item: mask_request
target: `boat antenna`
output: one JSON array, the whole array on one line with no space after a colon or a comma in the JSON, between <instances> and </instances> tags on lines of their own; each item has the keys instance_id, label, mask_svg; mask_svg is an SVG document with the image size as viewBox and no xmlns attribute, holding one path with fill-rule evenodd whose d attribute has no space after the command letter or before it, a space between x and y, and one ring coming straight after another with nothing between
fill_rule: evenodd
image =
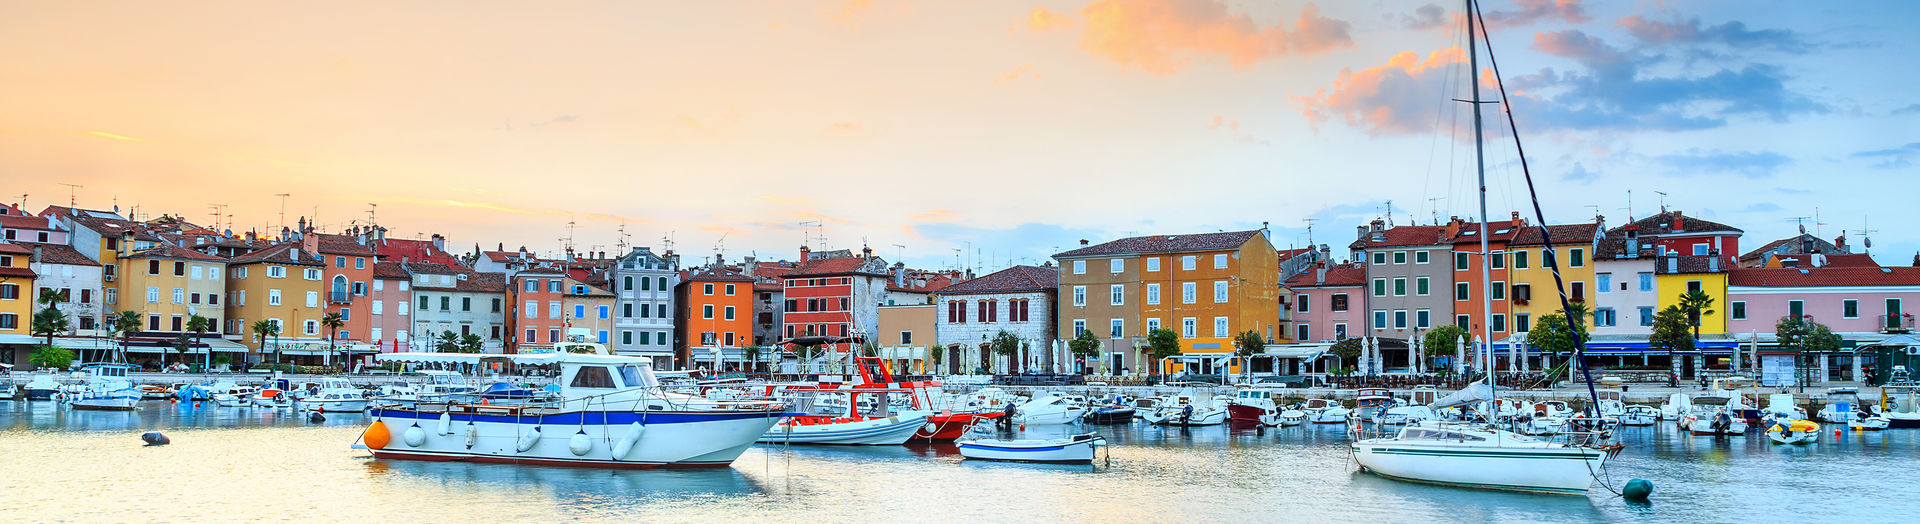
<instances>
[{"instance_id":1,"label":"boat antenna","mask_svg":"<svg viewBox=\"0 0 1920 524\"><path fill-rule=\"evenodd\" d=\"M1543 257L1545 264L1552 274L1562 307L1561 312L1575 336L1572 337L1575 345L1574 359L1577 363L1590 395L1590 402L1587 408L1588 416L1596 418L1599 400L1586 358L1586 343L1583 324L1584 315L1575 317L1557 257L1550 255ZM1531 176L1512 112L1511 102L1506 93L1492 48L1488 46L1489 62L1502 105L1515 145L1523 176L1541 234L1546 253L1557 253L1538 198L1536 186ZM1471 11L1468 15L1470 27L1474 18L1481 16L1473 0L1468 0ZM1481 28L1483 37L1490 39L1484 32L1484 19ZM1482 213L1484 214L1484 188ZM1475 105L1476 117L1479 105ZM1476 134L1479 123L1476 118ZM1483 245L1486 240L1483 235Z\"/></svg>"}]
</instances>

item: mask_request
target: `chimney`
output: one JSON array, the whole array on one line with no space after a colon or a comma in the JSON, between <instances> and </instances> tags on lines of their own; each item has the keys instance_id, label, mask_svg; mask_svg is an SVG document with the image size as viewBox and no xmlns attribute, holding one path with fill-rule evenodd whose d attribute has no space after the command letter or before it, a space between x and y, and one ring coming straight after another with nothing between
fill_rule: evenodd
<instances>
[{"instance_id":1,"label":"chimney","mask_svg":"<svg viewBox=\"0 0 1920 524\"><path fill-rule=\"evenodd\" d=\"M1708 273L1715 273L1719 272L1719 256L1709 256L1708 259Z\"/></svg>"},{"instance_id":2,"label":"chimney","mask_svg":"<svg viewBox=\"0 0 1920 524\"><path fill-rule=\"evenodd\" d=\"M893 265L892 269L894 284L897 287L904 287L905 285L906 270L903 262L897 262Z\"/></svg>"},{"instance_id":3,"label":"chimney","mask_svg":"<svg viewBox=\"0 0 1920 524\"><path fill-rule=\"evenodd\" d=\"M1081 239L1080 238L1079 243L1081 246L1085 246L1089 245L1089 240L1085 239Z\"/></svg>"},{"instance_id":4,"label":"chimney","mask_svg":"<svg viewBox=\"0 0 1920 524\"><path fill-rule=\"evenodd\" d=\"M1315 281L1316 285L1324 285L1327 269L1327 265L1325 261L1322 261L1315 264Z\"/></svg>"},{"instance_id":5,"label":"chimney","mask_svg":"<svg viewBox=\"0 0 1920 524\"><path fill-rule=\"evenodd\" d=\"M723 255L719 253L715 253L713 261L713 266L717 268L719 267L723 267L724 265Z\"/></svg>"},{"instance_id":6,"label":"chimney","mask_svg":"<svg viewBox=\"0 0 1920 524\"><path fill-rule=\"evenodd\" d=\"M33 247L31 262L38 263L42 262L43 252L43 247L37 244Z\"/></svg>"},{"instance_id":7,"label":"chimney","mask_svg":"<svg viewBox=\"0 0 1920 524\"><path fill-rule=\"evenodd\" d=\"M1678 260L1678 256L1669 256L1667 259L1667 272L1670 274L1678 273L1678 269L1677 264Z\"/></svg>"},{"instance_id":8,"label":"chimney","mask_svg":"<svg viewBox=\"0 0 1920 524\"><path fill-rule=\"evenodd\" d=\"M1672 213L1673 219L1670 227L1672 231L1685 231L1682 214L1680 210L1674 210Z\"/></svg>"},{"instance_id":9,"label":"chimney","mask_svg":"<svg viewBox=\"0 0 1920 524\"><path fill-rule=\"evenodd\" d=\"M1833 243L1836 247L1836 253L1841 254L1849 253L1845 240L1845 232L1843 231L1841 235L1835 238Z\"/></svg>"},{"instance_id":10,"label":"chimney","mask_svg":"<svg viewBox=\"0 0 1920 524\"><path fill-rule=\"evenodd\" d=\"M436 251L444 252L445 238L443 235L436 233L431 236L431 241L433 246Z\"/></svg>"},{"instance_id":11,"label":"chimney","mask_svg":"<svg viewBox=\"0 0 1920 524\"><path fill-rule=\"evenodd\" d=\"M296 262L296 263L300 261L300 250L290 246L288 249L288 254L292 262Z\"/></svg>"},{"instance_id":12,"label":"chimney","mask_svg":"<svg viewBox=\"0 0 1920 524\"><path fill-rule=\"evenodd\" d=\"M1367 225L1360 225L1356 226L1357 232L1356 238L1362 239L1367 238L1369 233L1369 229Z\"/></svg>"},{"instance_id":13,"label":"chimney","mask_svg":"<svg viewBox=\"0 0 1920 524\"><path fill-rule=\"evenodd\" d=\"M809 247L805 245L800 247L799 256L800 254L799 262L804 264L810 261L810 257L811 251Z\"/></svg>"},{"instance_id":14,"label":"chimney","mask_svg":"<svg viewBox=\"0 0 1920 524\"><path fill-rule=\"evenodd\" d=\"M863 246L862 251L861 251L863 259L872 259L872 249L868 246Z\"/></svg>"}]
</instances>

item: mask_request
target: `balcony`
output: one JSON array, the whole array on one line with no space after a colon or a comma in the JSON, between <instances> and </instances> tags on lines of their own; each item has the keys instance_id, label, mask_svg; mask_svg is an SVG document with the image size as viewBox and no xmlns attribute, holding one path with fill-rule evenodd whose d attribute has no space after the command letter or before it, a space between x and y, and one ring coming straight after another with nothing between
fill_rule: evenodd
<instances>
[{"instance_id":1,"label":"balcony","mask_svg":"<svg viewBox=\"0 0 1920 524\"><path fill-rule=\"evenodd\" d=\"M1880 315L1878 318L1879 322L1880 332L1885 333L1912 333L1915 326L1915 317L1911 314L1901 314L1897 315Z\"/></svg>"},{"instance_id":2,"label":"balcony","mask_svg":"<svg viewBox=\"0 0 1920 524\"><path fill-rule=\"evenodd\" d=\"M331 292L327 294L329 304L352 304L352 296L346 292Z\"/></svg>"}]
</instances>

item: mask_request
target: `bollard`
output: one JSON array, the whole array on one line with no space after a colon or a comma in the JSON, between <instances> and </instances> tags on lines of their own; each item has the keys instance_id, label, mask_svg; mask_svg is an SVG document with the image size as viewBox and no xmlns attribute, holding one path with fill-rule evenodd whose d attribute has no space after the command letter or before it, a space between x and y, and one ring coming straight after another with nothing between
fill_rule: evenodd
<instances>
[{"instance_id":1,"label":"bollard","mask_svg":"<svg viewBox=\"0 0 1920 524\"><path fill-rule=\"evenodd\" d=\"M160 432L148 432L141 435L141 440L149 446L155 446L166 445L170 443L170 439Z\"/></svg>"}]
</instances>

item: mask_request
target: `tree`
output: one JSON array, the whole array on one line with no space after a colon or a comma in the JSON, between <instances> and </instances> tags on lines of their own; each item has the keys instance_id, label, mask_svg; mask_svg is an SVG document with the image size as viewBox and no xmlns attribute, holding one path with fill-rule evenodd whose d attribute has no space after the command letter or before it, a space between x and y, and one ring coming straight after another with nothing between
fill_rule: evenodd
<instances>
[{"instance_id":1,"label":"tree","mask_svg":"<svg viewBox=\"0 0 1920 524\"><path fill-rule=\"evenodd\" d=\"M1527 344L1546 355L1559 355L1574 352L1582 344L1590 339L1585 306L1576 304L1570 310L1563 310L1539 319L1527 335ZM1568 322L1569 316L1575 320L1571 327ZM1550 383L1555 377L1548 377ZM1548 367L1543 361L1542 368Z\"/></svg>"},{"instance_id":2,"label":"tree","mask_svg":"<svg viewBox=\"0 0 1920 524\"><path fill-rule=\"evenodd\" d=\"M45 334L47 347L53 345L52 339L55 334L67 332L72 327L65 313L58 309L57 304L69 301L69 291L48 289L42 292L37 301L47 307L35 314L30 325L32 333Z\"/></svg>"},{"instance_id":3,"label":"tree","mask_svg":"<svg viewBox=\"0 0 1920 524\"><path fill-rule=\"evenodd\" d=\"M205 333L214 328L211 319L196 314L190 316L185 326L186 330L192 333L192 344L198 344L203 338ZM211 365L211 347L209 347L207 359L205 363L209 368Z\"/></svg>"},{"instance_id":4,"label":"tree","mask_svg":"<svg viewBox=\"0 0 1920 524\"><path fill-rule=\"evenodd\" d=\"M1101 341L1089 330L1085 330L1067 343L1071 355L1082 361L1098 358L1102 345Z\"/></svg>"},{"instance_id":5,"label":"tree","mask_svg":"<svg viewBox=\"0 0 1920 524\"><path fill-rule=\"evenodd\" d=\"M74 359L74 354L69 350L49 345L42 345L37 347L28 360L37 368L44 369L56 369L69 367Z\"/></svg>"},{"instance_id":6,"label":"tree","mask_svg":"<svg viewBox=\"0 0 1920 524\"><path fill-rule=\"evenodd\" d=\"M923 368L930 374L935 374L942 366L945 360L944 356L945 352L945 347L935 344L930 344L926 349L928 364Z\"/></svg>"},{"instance_id":7,"label":"tree","mask_svg":"<svg viewBox=\"0 0 1920 524\"><path fill-rule=\"evenodd\" d=\"M1240 357L1243 376L1250 376L1250 358L1255 355L1264 352L1266 343L1262 335L1257 330L1247 330L1235 336L1233 343L1236 349L1235 354Z\"/></svg>"},{"instance_id":8,"label":"tree","mask_svg":"<svg viewBox=\"0 0 1920 524\"><path fill-rule=\"evenodd\" d=\"M1150 330L1147 336L1147 347L1149 359L1152 366L1149 371L1150 376L1156 373L1162 367L1160 361L1178 355L1181 351L1178 334L1170 329L1162 328Z\"/></svg>"},{"instance_id":9,"label":"tree","mask_svg":"<svg viewBox=\"0 0 1920 524\"><path fill-rule=\"evenodd\" d=\"M1703 317L1715 314L1712 308L1714 301L1713 297L1700 290L1692 290L1680 295L1678 305L1687 315L1687 320L1691 329L1692 335L1697 344Z\"/></svg>"},{"instance_id":10,"label":"tree","mask_svg":"<svg viewBox=\"0 0 1920 524\"><path fill-rule=\"evenodd\" d=\"M189 351L193 344L194 340L189 333L184 331L175 336L171 349L180 355L181 363L185 364L185 353ZM163 356L162 363L164 367L166 360Z\"/></svg>"},{"instance_id":11,"label":"tree","mask_svg":"<svg viewBox=\"0 0 1920 524\"><path fill-rule=\"evenodd\" d=\"M120 335L120 347L121 355L113 361L123 361L130 341L131 334L140 329L142 321L138 312L127 310L110 316L107 321L110 325L112 331Z\"/></svg>"},{"instance_id":12,"label":"tree","mask_svg":"<svg viewBox=\"0 0 1920 524\"><path fill-rule=\"evenodd\" d=\"M1675 353L1693 351L1696 346L1696 340L1691 336L1688 312L1679 305L1672 305L1656 314L1649 338L1650 348L1666 350L1671 360Z\"/></svg>"},{"instance_id":13,"label":"tree","mask_svg":"<svg viewBox=\"0 0 1920 524\"><path fill-rule=\"evenodd\" d=\"M461 352L468 353L481 353L484 347L484 338L477 334L473 333L469 333L460 337L459 342L459 348Z\"/></svg>"},{"instance_id":14,"label":"tree","mask_svg":"<svg viewBox=\"0 0 1920 524\"><path fill-rule=\"evenodd\" d=\"M277 337L280 333L280 328L278 324L270 320L262 320L251 323L249 327L259 341L259 343L264 349L268 337ZM274 347L274 353L273 366L277 368L280 361L280 349L277 343Z\"/></svg>"},{"instance_id":15,"label":"tree","mask_svg":"<svg viewBox=\"0 0 1920 524\"><path fill-rule=\"evenodd\" d=\"M870 340L862 342L860 349L862 357L878 357L880 353L880 348L876 341Z\"/></svg>"},{"instance_id":16,"label":"tree","mask_svg":"<svg viewBox=\"0 0 1920 524\"><path fill-rule=\"evenodd\" d=\"M435 346L437 352L454 353L463 352L459 342L460 338L458 334L451 330L444 330L437 338L438 342Z\"/></svg>"},{"instance_id":17,"label":"tree","mask_svg":"<svg viewBox=\"0 0 1920 524\"><path fill-rule=\"evenodd\" d=\"M1355 363L1355 369L1359 366L1357 360L1361 354L1362 350L1362 340L1357 337L1348 337L1337 342L1329 348L1329 352L1339 358L1341 363L1340 367L1344 369L1347 367L1347 363L1351 358Z\"/></svg>"},{"instance_id":18,"label":"tree","mask_svg":"<svg viewBox=\"0 0 1920 524\"><path fill-rule=\"evenodd\" d=\"M1776 323L1776 333L1779 345L1784 349L1792 349L1799 352L1829 352L1838 350L1843 339L1825 326L1808 318L1789 316L1783 318Z\"/></svg>"},{"instance_id":19,"label":"tree","mask_svg":"<svg viewBox=\"0 0 1920 524\"><path fill-rule=\"evenodd\" d=\"M1423 345L1428 356L1443 355L1451 355L1459 353L1461 342L1467 333L1465 329L1457 325L1448 324L1431 329L1423 335Z\"/></svg>"},{"instance_id":20,"label":"tree","mask_svg":"<svg viewBox=\"0 0 1920 524\"><path fill-rule=\"evenodd\" d=\"M1005 330L1001 330L990 340L988 344L994 354L1010 357L1008 371L1014 373L1020 373L1020 360L1019 355L1021 347L1021 341L1017 336Z\"/></svg>"},{"instance_id":21,"label":"tree","mask_svg":"<svg viewBox=\"0 0 1920 524\"><path fill-rule=\"evenodd\" d=\"M321 326L327 330L328 344L329 353L336 353L336 340L338 329L345 325L345 319L340 313L334 312L329 312L324 315L320 321ZM341 355L342 368L345 369L345 363L346 359L345 355Z\"/></svg>"}]
</instances>

